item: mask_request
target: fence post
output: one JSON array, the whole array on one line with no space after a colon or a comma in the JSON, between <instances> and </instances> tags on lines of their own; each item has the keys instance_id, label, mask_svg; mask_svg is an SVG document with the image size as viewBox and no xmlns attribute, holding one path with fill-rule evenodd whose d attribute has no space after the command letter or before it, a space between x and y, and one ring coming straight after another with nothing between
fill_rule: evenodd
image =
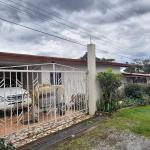
<instances>
[{"instance_id":1,"label":"fence post","mask_svg":"<svg viewBox=\"0 0 150 150\"><path fill-rule=\"evenodd\" d=\"M88 85L89 101L89 113L90 115L94 115L96 110L97 93L96 74L96 61L95 48L95 44L88 44L87 47L88 56L87 60L88 70Z\"/></svg>"}]
</instances>

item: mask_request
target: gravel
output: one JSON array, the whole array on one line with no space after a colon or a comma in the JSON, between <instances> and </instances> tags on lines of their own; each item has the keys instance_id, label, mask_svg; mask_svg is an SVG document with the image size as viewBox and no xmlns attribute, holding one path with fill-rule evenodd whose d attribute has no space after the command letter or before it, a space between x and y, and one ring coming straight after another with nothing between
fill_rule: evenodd
<instances>
[{"instance_id":1,"label":"gravel","mask_svg":"<svg viewBox=\"0 0 150 150\"><path fill-rule=\"evenodd\" d=\"M97 145L92 149L95 150L150 150L150 139L144 138L146 137L142 137L135 135L136 134L126 132L113 130L110 130L105 132L104 138L100 138L100 139L96 141L94 145Z\"/></svg>"}]
</instances>

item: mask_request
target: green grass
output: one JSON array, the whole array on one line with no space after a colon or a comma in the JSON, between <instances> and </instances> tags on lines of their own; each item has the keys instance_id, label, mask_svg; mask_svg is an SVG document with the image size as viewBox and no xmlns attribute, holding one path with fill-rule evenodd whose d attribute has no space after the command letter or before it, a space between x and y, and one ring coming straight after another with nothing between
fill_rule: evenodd
<instances>
[{"instance_id":1,"label":"green grass","mask_svg":"<svg viewBox=\"0 0 150 150\"><path fill-rule=\"evenodd\" d=\"M145 106L141 107L129 108L122 109L113 114L113 116L112 117L105 120L106 121L99 122L98 126L95 128L87 132L80 137L76 138L74 138L63 143L57 144L58 145L54 147L54 150L89 150L93 147L91 146L97 143L95 143L99 138L99 140L104 138L107 136L105 132L108 129L114 129L123 130L127 130L136 134L145 136L150 138L150 106Z\"/></svg>"}]
</instances>

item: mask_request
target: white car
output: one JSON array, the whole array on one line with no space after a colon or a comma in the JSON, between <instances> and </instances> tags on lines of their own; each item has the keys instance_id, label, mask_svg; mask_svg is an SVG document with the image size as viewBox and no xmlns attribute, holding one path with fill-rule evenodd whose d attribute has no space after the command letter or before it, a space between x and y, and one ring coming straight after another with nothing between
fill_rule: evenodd
<instances>
[{"instance_id":1,"label":"white car","mask_svg":"<svg viewBox=\"0 0 150 150\"><path fill-rule=\"evenodd\" d=\"M0 111L4 111L7 110L5 111L11 110L24 108L30 106L32 102L32 99L30 97L29 92L21 87L17 87L11 86L13 87L8 87L8 85L6 86L4 86L0 88Z\"/></svg>"}]
</instances>

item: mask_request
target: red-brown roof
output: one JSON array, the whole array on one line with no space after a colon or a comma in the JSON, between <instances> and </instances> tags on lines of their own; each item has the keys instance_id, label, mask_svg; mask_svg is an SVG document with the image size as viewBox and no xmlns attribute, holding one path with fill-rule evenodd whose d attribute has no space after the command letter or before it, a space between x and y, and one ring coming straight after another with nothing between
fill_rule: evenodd
<instances>
[{"instance_id":1,"label":"red-brown roof","mask_svg":"<svg viewBox=\"0 0 150 150\"><path fill-rule=\"evenodd\" d=\"M150 77L150 74L146 74L138 73L125 73L127 72L121 74L125 75L123 76L130 77Z\"/></svg>"},{"instance_id":2,"label":"red-brown roof","mask_svg":"<svg viewBox=\"0 0 150 150\"><path fill-rule=\"evenodd\" d=\"M0 52L0 63L3 62L15 62L13 63L17 62L26 64L35 63L56 63L66 65L86 65L87 63L87 61L86 60L76 59L64 58L54 57L40 56L34 55L22 54L10 53ZM97 65L111 66L122 67L128 67L131 65L127 64L120 63L114 62L98 61L97 60Z\"/></svg>"}]
</instances>

